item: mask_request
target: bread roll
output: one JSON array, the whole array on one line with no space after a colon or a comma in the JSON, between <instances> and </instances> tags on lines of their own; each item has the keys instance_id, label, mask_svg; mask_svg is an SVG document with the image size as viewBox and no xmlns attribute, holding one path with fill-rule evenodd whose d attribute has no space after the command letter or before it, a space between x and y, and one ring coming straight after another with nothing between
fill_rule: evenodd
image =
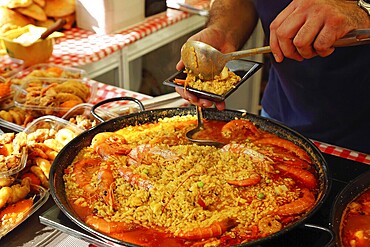
<instances>
[{"instance_id":1,"label":"bread roll","mask_svg":"<svg viewBox=\"0 0 370 247\"><path fill-rule=\"evenodd\" d=\"M4 7L11 8L26 7L32 4L34 2L31 0L0 0L0 5Z\"/></svg>"},{"instance_id":2,"label":"bread roll","mask_svg":"<svg viewBox=\"0 0 370 247\"><path fill-rule=\"evenodd\" d=\"M33 0L33 2L37 4L41 7L45 7L46 1L44 0Z\"/></svg>"},{"instance_id":3,"label":"bread roll","mask_svg":"<svg viewBox=\"0 0 370 247\"><path fill-rule=\"evenodd\" d=\"M20 27L25 26L29 24L33 24L35 22L29 18L17 12L12 10L5 7L0 7L0 25L1 27L7 24L8 25L12 25Z\"/></svg>"},{"instance_id":4,"label":"bread roll","mask_svg":"<svg viewBox=\"0 0 370 247\"><path fill-rule=\"evenodd\" d=\"M20 13L24 15L28 16L36 20L42 21L46 21L47 19L47 17L43 9L38 5L34 3L33 2L30 6L26 7L16 8L15 10Z\"/></svg>"},{"instance_id":5,"label":"bread roll","mask_svg":"<svg viewBox=\"0 0 370 247\"><path fill-rule=\"evenodd\" d=\"M47 0L44 9L47 16L52 17L61 17L69 15L75 12L75 0Z\"/></svg>"},{"instance_id":6,"label":"bread roll","mask_svg":"<svg viewBox=\"0 0 370 247\"><path fill-rule=\"evenodd\" d=\"M43 21L36 21L36 26L45 27L47 28L55 23L55 20L52 18L48 18L47 20Z\"/></svg>"}]
</instances>

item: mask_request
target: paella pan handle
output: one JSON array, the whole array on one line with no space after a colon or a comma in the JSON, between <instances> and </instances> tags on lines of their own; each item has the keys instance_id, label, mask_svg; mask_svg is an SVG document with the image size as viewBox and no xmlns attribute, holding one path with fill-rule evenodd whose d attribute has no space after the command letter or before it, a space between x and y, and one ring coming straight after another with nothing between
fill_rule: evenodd
<instances>
[{"instance_id":1,"label":"paella pan handle","mask_svg":"<svg viewBox=\"0 0 370 247\"><path fill-rule=\"evenodd\" d=\"M105 121L102 117L97 114L96 109L101 106L108 103L118 101L132 101L136 103L139 107L141 112L145 110L145 108L141 101L135 98L125 96L127 97L116 97L103 100L94 105L91 109L91 114L96 118L102 122L106 122Z\"/></svg>"},{"instance_id":2,"label":"paella pan handle","mask_svg":"<svg viewBox=\"0 0 370 247\"><path fill-rule=\"evenodd\" d=\"M330 230L330 229L320 226L319 226L312 224L304 224L303 227L305 228L309 228L321 231L323 231L329 234L330 235L330 239L327 244L324 245L327 247L331 247L335 246L335 241L334 241L335 239L333 231Z\"/></svg>"}]
</instances>

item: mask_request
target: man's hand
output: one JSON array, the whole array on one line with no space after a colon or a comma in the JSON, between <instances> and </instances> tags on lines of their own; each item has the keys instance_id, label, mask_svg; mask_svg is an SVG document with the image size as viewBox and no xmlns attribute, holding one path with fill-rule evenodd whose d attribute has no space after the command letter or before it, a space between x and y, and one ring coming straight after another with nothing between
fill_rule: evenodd
<instances>
[{"instance_id":1,"label":"man's hand","mask_svg":"<svg viewBox=\"0 0 370 247\"><path fill-rule=\"evenodd\" d=\"M277 62L281 62L285 57L300 61L314 57L318 55L322 57L328 56L334 52L333 45L335 41L342 37L350 31L354 29L370 27L370 19L366 12L357 6L357 1L337 0L293 0L276 18L270 25L270 44L272 52Z\"/></svg>"},{"instance_id":2,"label":"man's hand","mask_svg":"<svg viewBox=\"0 0 370 247\"><path fill-rule=\"evenodd\" d=\"M189 38L189 40L195 40L210 44L210 45L224 53L229 53L227 52L235 51L236 48L229 42L225 38L222 30L219 30L211 28L206 28ZM215 105L217 109L221 110L225 109L225 102L219 102L215 103L211 101L204 99L197 98L196 96L181 88L176 88L176 90L184 99L189 101L192 104L200 106L207 108ZM177 70L181 70L185 67L181 60L177 63L176 68Z\"/></svg>"}]
</instances>

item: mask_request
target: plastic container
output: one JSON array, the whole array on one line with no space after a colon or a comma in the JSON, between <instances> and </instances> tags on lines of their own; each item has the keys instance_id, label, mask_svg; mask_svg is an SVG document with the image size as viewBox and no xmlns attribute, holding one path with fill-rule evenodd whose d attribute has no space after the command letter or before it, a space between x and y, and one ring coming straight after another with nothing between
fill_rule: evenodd
<instances>
[{"instance_id":1,"label":"plastic container","mask_svg":"<svg viewBox=\"0 0 370 247\"><path fill-rule=\"evenodd\" d=\"M5 153L6 145L10 145L13 146L14 139L7 143L1 146L1 157L1 163L0 174L0 178L3 178L11 176L17 173L23 169L26 165L27 159L28 154L26 146L22 147L19 154L18 153L16 154L12 152L9 154L3 154L4 151ZM14 162L14 163L11 168L7 167L8 162ZM9 135L8 133L4 133L0 135L1 140L5 135Z\"/></svg>"},{"instance_id":2,"label":"plastic container","mask_svg":"<svg viewBox=\"0 0 370 247\"><path fill-rule=\"evenodd\" d=\"M5 81L7 80L6 79L2 77L0 77L0 107L2 109L4 109L1 105L4 101L5 102L11 103L13 98L14 93L14 89L10 83Z\"/></svg>"},{"instance_id":3,"label":"plastic container","mask_svg":"<svg viewBox=\"0 0 370 247\"><path fill-rule=\"evenodd\" d=\"M7 56L0 56L0 78L8 78L12 76L20 71L24 68L24 61L19 59L14 58Z\"/></svg>"},{"instance_id":4,"label":"plastic container","mask_svg":"<svg viewBox=\"0 0 370 247\"><path fill-rule=\"evenodd\" d=\"M31 185L31 191L27 196L26 198L33 198L33 206L22 214L18 213L17 216L18 217L16 221L8 224L4 224L4 221L0 226L0 239L9 233L33 214L48 200L50 194L49 191L40 186L35 185Z\"/></svg>"},{"instance_id":5,"label":"plastic container","mask_svg":"<svg viewBox=\"0 0 370 247\"><path fill-rule=\"evenodd\" d=\"M11 83L17 85L21 85L24 79L29 79L29 77L35 77L56 78L66 78L75 79L88 80L88 76L85 70L69 67L61 66L53 64L37 64L21 71L13 75L10 79Z\"/></svg>"},{"instance_id":6,"label":"plastic container","mask_svg":"<svg viewBox=\"0 0 370 247\"><path fill-rule=\"evenodd\" d=\"M2 36L3 43L9 56L15 58L19 59L24 61L24 66L26 67L31 66L35 64L48 62L52 54L55 40L56 36L57 37L63 36L63 33L55 32L49 36L45 39L38 39L34 42L25 42L15 41L19 38L24 35L29 34L29 36L34 35L36 37L47 29L43 27L38 27L31 25L26 26L22 27L5 32Z\"/></svg>"},{"instance_id":7,"label":"plastic container","mask_svg":"<svg viewBox=\"0 0 370 247\"><path fill-rule=\"evenodd\" d=\"M0 122L2 126L7 125L8 128L14 130L12 131L17 132L22 131L23 128L32 121L34 120L34 117L29 113L25 110L15 106L14 107L13 98L10 104L6 105L6 102L0 103L0 105L6 107L0 109L0 118L1 122ZM17 127L13 127L13 125L15 126Z\"/></svg>"},{"instance_id":8,"label":"plastic container","mask_svg":"<svg viewBox=\"0 0 370 247\"><path fill-rule=\"evenodd\" d=\"M24 127L21 126L16 124L0 118L0 126L12 131L16 132L20 132L24 130Z\"/></svg>"},{"instance_id":9,"label":"plastic container","mask_svg":"<svg viewBox=\"0 0 370 247\"><path fill-rule=\"evenodd\" d=\"M53 115L61 117L74 106L83 103L89 103L93 101L96 96L98 84L94 81L88 81L63 78L31 78L24 80L23 84L16 90L14 97L14 105L26 110L26 111L36 117L47 115ZM80 84L86 85L89 90L81 89Z\"/></svg>"},{"instance_id":10,"label":"plastic container","mask_svg":"<svg viewBox=\"0 0 370 247\"><path fill-rule=\"evenodd\" d=\"M76 0L76 22L78 27L82 29L93 31L99 34L107 34L116 32L142 21L145 19L145 0L97 0L93 1L87 0Z\"/></svg>"},{"instance_id":11,"label":"plastic container","mask_svg":"<svg viewBox=\"0 0 370 247\"><path fill-rule=\"evenodd\" d=\"M54 116L49 115L47 116L39 117L28 125L24 130L24 132L28 134L33 133L39 129L46 129L53 130L56 132L64 128L66 128L73 131L76 136L83 132L84 130L64 119Z\"/></svg>"},{"instance_id":12,"label":"plastic container","mask_svg":"<svg viewBox=\"0 0 370 247\"><path fill-rule=\"evenodd\" d=\"M102 122L98 119L97 119L92 115L91 110L93 106L93 104L87 103L83 103L85 104L80 104L75 106L68 111L67 113L62 116L62 119L64 119L75 124L80 127L84 129L88 129ZM95 111L105 120L108 120L112 118L118 117L119 115L111 112L107 109L100 109L100 108Z\"/></svg>"}]
</instances>

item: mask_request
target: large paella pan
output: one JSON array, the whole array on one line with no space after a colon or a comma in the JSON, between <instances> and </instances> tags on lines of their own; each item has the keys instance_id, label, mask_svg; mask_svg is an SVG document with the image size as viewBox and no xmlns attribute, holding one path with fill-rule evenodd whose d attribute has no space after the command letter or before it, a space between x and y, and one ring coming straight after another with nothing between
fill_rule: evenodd
<instances>
[{"instance_id":1,"label":"large paella pan","mask_svg":"<svg viewBox=\"0 0 370 247\"><path fill-rule=\"evenodd\" d=\"M195 110L191 108L171 108L140 112L116 118L103 123L81 134L63 148L53 163L50 176L50 185L51 193L57 205L71 220L82 228L111 244L130 246L247 246L263 242L282 234L300 225L320 207L329 189L326 163L318 149L307 139L298 133L276 122L251 114L228 110L222 111L211 109L204 110L203 116L213 129L205 135L226 143L223 148L196 145L185 140L185 132L196 125Z\"/></svg>"}]
</instances>

